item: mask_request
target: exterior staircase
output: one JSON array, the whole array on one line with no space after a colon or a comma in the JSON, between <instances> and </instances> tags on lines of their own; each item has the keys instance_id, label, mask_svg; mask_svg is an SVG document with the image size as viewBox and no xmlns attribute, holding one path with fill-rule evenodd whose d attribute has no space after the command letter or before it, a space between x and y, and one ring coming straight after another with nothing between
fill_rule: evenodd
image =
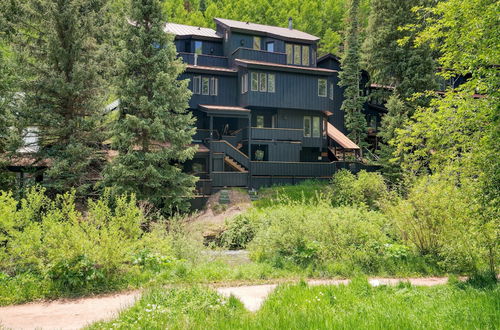
<instances>
[{"instance_id":1,"label":"exterior staircase","mask_svg":"<svg viewBox=\"0 0 500 330\"><path fill-rule=\"evenodd\" d=\"M232 168L239 172L245 173L249 172L247 170L236 161L232 158L228 156L225 156L224 159L225 163L231 167Z\"/></svg>"}]
</instances>

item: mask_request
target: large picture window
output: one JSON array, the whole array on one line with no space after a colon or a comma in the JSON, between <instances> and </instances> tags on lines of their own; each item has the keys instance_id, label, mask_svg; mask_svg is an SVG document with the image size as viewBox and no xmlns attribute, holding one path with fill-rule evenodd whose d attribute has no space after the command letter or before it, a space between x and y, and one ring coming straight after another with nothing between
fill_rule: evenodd
<instances>
[{"instance_id":1,"label":"large picture window","mask_svg":"<svg viewBox=\"0 0 500 330\"><path fill-rule=\"evenodd\" d=\"M321 131L320 127L321 121L319 116L304 116L304 122L303 126L304 130L304 137L308 137L319 138L320 136Z\"/></svg>"},{"instance_id":2,"label":"large picture window","mask_svg":"<svg viewBox=\"0 0 500 330\"><path fill-rule=\"evenodd\" d=\"M259 80L258 73L254 72L252 72L251 75L251 90L254 91L258 91L259 89Z\"/></svg>"},{"instance_id":3,"label":"large picture window","mask_svg":"<svg viewBox=\"0 0 500 330\"><path fill-rule=\"evenodd\" d=\"M300 65L301 63L301 46L299 45L294 45L294 63L292 64Z\"/></svg>"},{"instance_id":4,"label":"large picture window","mask_svg":"<svg viewBox=\"0 0 500 330\"><path fill-rule=\"evenodd\" d=\"M258 50L262 49L261 48L261 38L256 36L254 36L253 39L253 49Z\"/></svg>"},{"instance_id":5,"label":"large picture window","mask_svg":"<svg viewBox=\"0 0 500 330\"><path fill-rule=\"evenodd\" d=\"M327 80L325 79L318 79L318 96L322 97L326 97L327 95Z\"/></svg>"}]
</instances>

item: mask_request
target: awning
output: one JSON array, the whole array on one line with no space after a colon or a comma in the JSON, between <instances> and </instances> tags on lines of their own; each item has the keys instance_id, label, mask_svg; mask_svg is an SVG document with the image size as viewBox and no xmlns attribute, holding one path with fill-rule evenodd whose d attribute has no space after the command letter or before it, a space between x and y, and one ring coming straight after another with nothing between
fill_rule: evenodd
<instances>
[{"instance_id":1,"label":"awning","mask_svg":"<svg viewBox=\"0 0 500 330\"><path fill-rule=\"evenodd\" d=\"M252 110L250 110L242 107L234 106L208 105L198 105L200 110L205 112L210 115L214 116L235 117L243 117L247 118Z\"/></svg>"},{"instance_id":2,"label":"awning","mask_svg":"<svg viewBox=\"0 0 500 330\"><path fill-rule=\"evenodd\" d=\"M340 131L336 128L330 123L327 123L327 135L341 146L342 148L350 150L358 150L361 148L358 146Z\"/></svg>"}]
</instances>

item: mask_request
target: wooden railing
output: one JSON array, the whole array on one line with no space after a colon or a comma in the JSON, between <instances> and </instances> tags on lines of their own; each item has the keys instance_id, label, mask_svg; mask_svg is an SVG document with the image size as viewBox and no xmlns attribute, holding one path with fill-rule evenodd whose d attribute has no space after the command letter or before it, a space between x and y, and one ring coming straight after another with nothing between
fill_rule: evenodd
<instances>
[{"instance_id":1,"label":"wooden railing","mask_svg":"<svg viewBox=\"0 0 500 330\"><path fill-rule=\"evenodd\" d=\"M248 169L249 167L249 159L247 155L246 155L242 152L226 141L224 140L220 140L218 141L212 141L211 144L211 149L215 152L222 152L224 153L235 160L246 168Z\"/></svg>"}]
</instances>

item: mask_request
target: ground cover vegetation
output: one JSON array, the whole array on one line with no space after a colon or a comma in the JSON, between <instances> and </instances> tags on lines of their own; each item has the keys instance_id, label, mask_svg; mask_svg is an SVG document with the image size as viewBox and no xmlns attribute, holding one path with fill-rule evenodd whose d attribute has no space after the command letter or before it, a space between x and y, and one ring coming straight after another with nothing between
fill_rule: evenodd
<instances>
[{"instance_id":1,"label":"ground cover vegetation","mask_svg":"<svg viewBox=\"0 0 500 330\"><path fill-rule=\"evenodd\" d=\"M203 287L178 288L169 291L156 289L149 292L131 309L121 313L116 320L94 324L88 329L187 329L320 329L343 328L370 329L376 328L391 329L468 329L472 328L493 329L499 321L498 308L500 293L498 287L476 288L469 284L451 284L443 286L427 288L417 287L402 283L394 287L371 287L366 279L359 278L346 286L322 286L310 287L305 284L289 285L282 285L265 301L261 309L254 314L247 311L235 297L222 298L213 290Z\"/></svg>"}]
</instances>

